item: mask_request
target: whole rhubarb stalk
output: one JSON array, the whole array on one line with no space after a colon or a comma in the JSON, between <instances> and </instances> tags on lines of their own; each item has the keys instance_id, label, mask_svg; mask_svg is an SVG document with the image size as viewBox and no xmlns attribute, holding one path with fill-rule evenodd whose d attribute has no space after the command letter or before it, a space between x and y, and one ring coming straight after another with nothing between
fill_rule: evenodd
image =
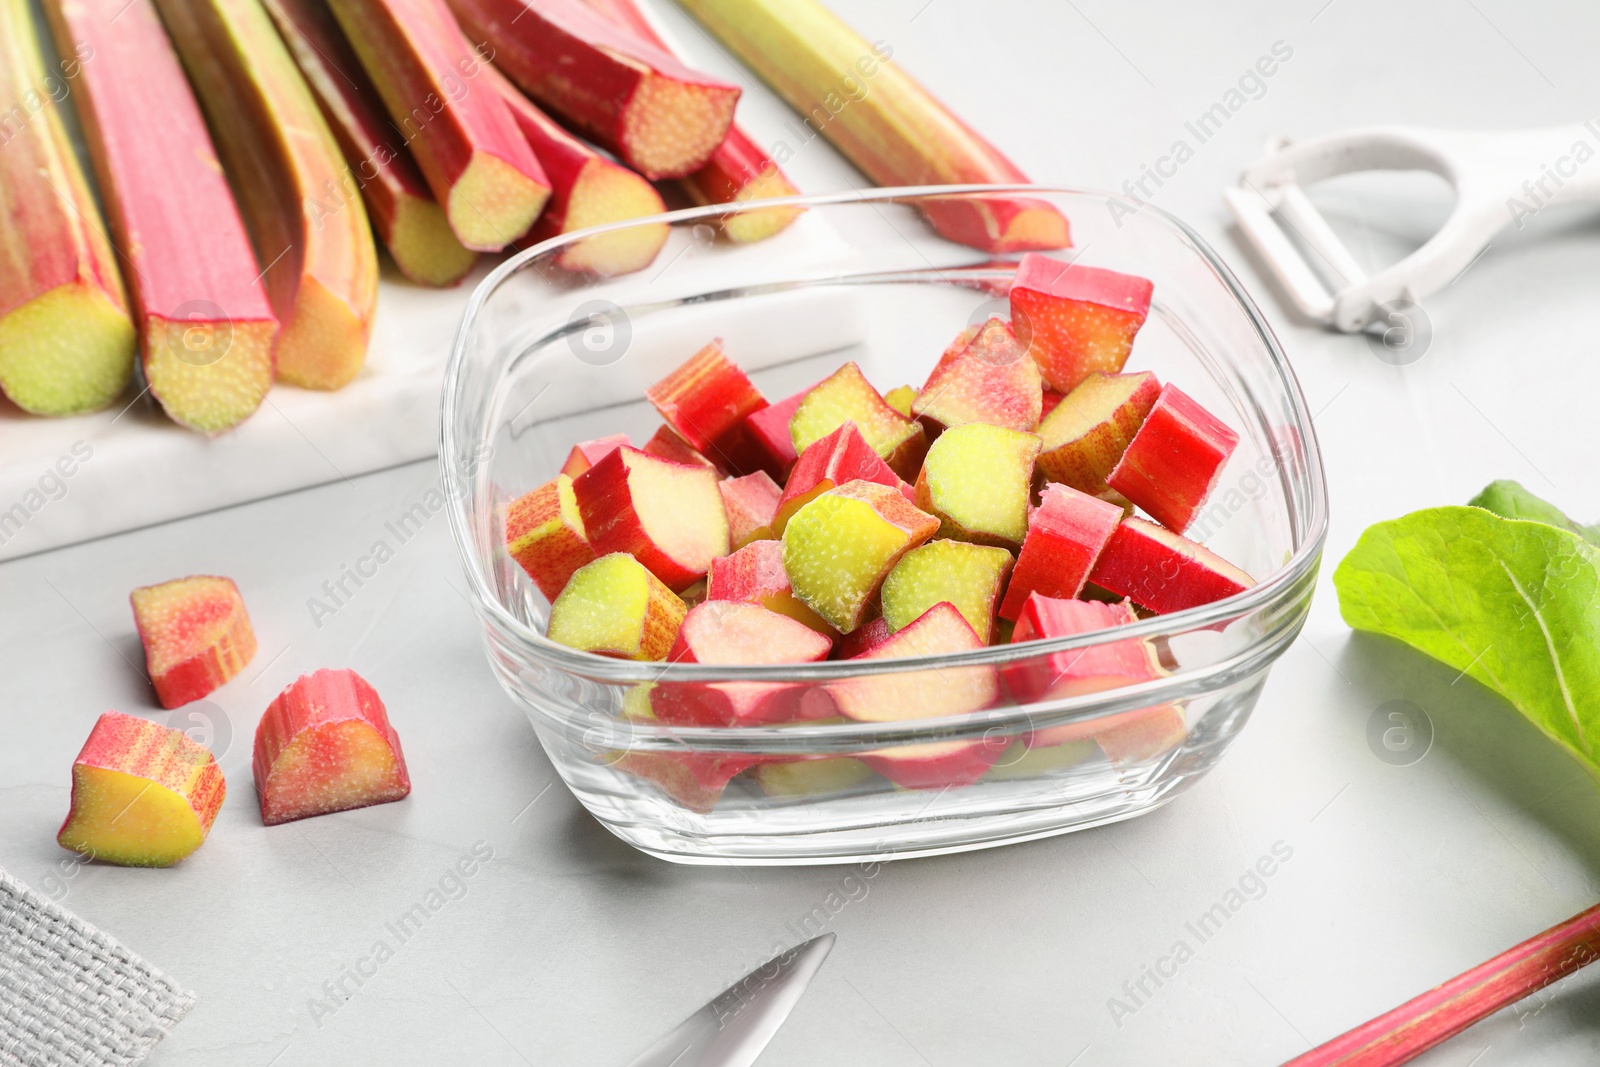
<instances>
[{"instance_id":1,"label":"whole rhubarb stalk","mask_svg":"<svg viewBox=\"0 0 1600 1067\"><path fill-rule=\"evenodd\" d=\"M268 294L283 326L277 353L277 378L291 384L316 389L338 389L354 377L364 362L377 295L377 259L369 224L352 176L305 83L259 0L156 0L206 115L256 248Z\"/></svg>"},{"instance_id":2,"label":"whole rhubarb stalk","mask_svg":"<svg viewBox=\"0 0 1600 1067\"><path fill-rule=\"evenodd\" d=\"M736 123L703 167L680 180L679 187L694 202L701 205L740 203L746 201L799 195L799 191L759 145ZM724 232L737 244L758 241L782 231L804 210L799 208L775 208L758 211L748 211L729 216L723 223ZM664 51L672 51L635 0L584 0L591 8Z\"/></svg>"},{"instance_id":3,"label":"whole rhubarb stalk","mask_svg":"<svg viewBox=\"0 0 1600 1067\"><path fill-rule=\"evenodd\" d=\"M150 0L46 0L45 7L62 58L92 55L93 61L79 64L71 81L114 242L124 258L139 334L144 375L152 393L176 422L212 434L236 424L254 411L272 383L278 324L259 278L260 269L188 82Z\"/></svg>"},{"instance_id":4,"label":"whole rhubarb stalk","mask_svg":"<svg viewBox=\"0 0 1600 1067\"><path fill-rule=\"evenodd\" d=\"M60 72L46 71L39 52L38 28L27 0L0 0L0 98L16 102L11 112L0 116L0 239L0 388L19 407L38 414L65 415L102 408L123 391L132 373L136 337L120 275L95 204L59 116L69 87L63 76L81 65L76 56L62 62Z\"/></svg>"},{"instance_id":5,"label":"whole rhubarb stalk","mask_svg":"<svg viewBox=\"0 0 1600 1067\"><path fill-rule=\"evenodd\" d=\"M478 251L498 251L525 234L544 206L551 191L543 168L521 136L499 95L484 82L488 53L474 52L442 0L331 0L331 8L380 94L392 122L407 143L462 245Z\"/></svg>"},{"instance_id":6,"label":"whole rhubarb stalk","mask_svg":"<svg viewBox=\"0 0 1600 1067\"><path fill-rule=\"evenodd\" d=\"M650 179L682 177L703 166L728 133L740 89L691 70L668 53L609 21L579 0L449 0L469 39L492 54L495 64L538 104L559 116L578 131L616 154L628 165Z\"/></svg>"},{"instance_id":7,"label":"whole rhubarb stalk","mask_svg":"<svg viewBox=\"0 0 1600 1067\"><path fill-rule=\"evenodd\" d=\"M404 142L391 126L376 89L323 0L265 0L266 6L313 93L350 170L375 229L400 271L413 281L432 286L452 286L470 271L478 256L459 242Z\"/></svg>"},{"instance_id":8,"label":"whole rhubarb stalk","mask_svg":"<svg viewBox=\"0 0 1600 1067\"><path fill-rule=\"evenodd\" d=\"M487 67L482 75L504 98L521 134L543 164L551 189L550 199L531 230L518 244L524 247L576 230L657 214L666 209L661 197L649 182L575 138L529 100L497 70ZM642 269L652 261L669 235L667 224L649 224L587 237L563 249L555 260L562 269L610 277Z\"/></svg>"},{"instance_id":9,"label":"whole rhubarb stalk","mask_svg":"<svg viewBox=\"0 0 1600 1067\"><path fill-rule=\"evenodd\" d=\"M682 5L803 116L806 141L819 132L874 182L886 186L930 184L1016 184L1029 180L1014 164L890 61L892 49L882 43L871 45L815 0L678 0ZM1071 243L1067 221L1051 204L1035 199L998 194L991 196L954 197L920 206L927 220L943 237L993 253L1066 247ZM781 164L794 149L782 144L773 153Z\"/></svg>"}]
</instances>

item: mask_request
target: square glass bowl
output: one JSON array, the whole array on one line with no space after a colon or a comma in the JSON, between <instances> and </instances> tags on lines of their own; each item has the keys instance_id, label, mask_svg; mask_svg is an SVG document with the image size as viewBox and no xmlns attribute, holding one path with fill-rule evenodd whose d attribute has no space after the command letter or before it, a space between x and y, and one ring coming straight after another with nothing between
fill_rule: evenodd
<instances>
[{"instance_id":1,"label":"square glass bowl","mask_svg":"<svg viewBox=\"0 0 1600 1067\"><path fill-rule=\"evenodd\" d=\"M1096 193L1030 186L899 189L756 203L738 213L791 204L805 211L778 237L737 245L718 235L728 206L690 210L594 231L649 245L665 230L666 242L650 267L611 279L569 274L557 265L572 236L541 244L501 265L473 294L448 368L443 397L441 462L453 529L494 674L526 712L550 760L579 801L617 837L656 857L686 863L821 863L920 856L1022 841L1130 818L1162 806L1213 767L1247 720L1271 666L1297 634L1308 611L1325 533L1327 497L1310 413L1281 347L1231 272L1190 228L1159 210ZM939 353L964 326L1007 311L1008 264L934 236L916 210L961 196L979 203L1010 194L1047 201L1070 219L1075 247L1050 254L1152 278L1155 298L1128 365L1178 385L1238 430L1241 442L1190 534L1249 572L1259 584L1231 599L1097 633L940 656L744 667L621 661L573 650L543 637L550 606L504 549L504 507L555 475L575 442L624 431L642 445L660 424L643 391L715 336L773 402L855 360L878 389L922 384ZM651 717L652 694L730 686L787 686L800 707L824 715L842 684L913 717L887 723L817 720L759 727L667 726ZM1059 692L1018 703L1012 680L1056 676L1087 649L1137 641L1162 665L1156 679L1093 692ZM922 711L954 690L987 686L1001 695L982 710L931 718Z\"/></svg>"}]
</instances>

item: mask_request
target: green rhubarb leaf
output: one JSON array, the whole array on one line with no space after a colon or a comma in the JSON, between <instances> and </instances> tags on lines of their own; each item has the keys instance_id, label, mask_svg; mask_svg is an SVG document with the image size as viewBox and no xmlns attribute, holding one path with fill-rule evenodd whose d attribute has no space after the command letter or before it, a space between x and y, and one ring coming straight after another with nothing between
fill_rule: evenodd
<instances>
[{"instance_id":1,"label":"green rhubarb leaf","mask_svg":"<svg viewBox=\"0 0 1600 1067\"><path fill-rule=\"evenodd\" d=\"M1557 511L1560 522L1502 517L1485 505L1428 509L1370 527L1336 569L1334 579L1343 618L1352 628L1390 636L1467 674L1497 692L1537 726L1600 775L1600 552ZM1532 509L1530 501L1550 507L1516 486L1526 499L1502 489L1491 503L1526 516Z\"/></svg>"},{"instance_id":2,"label":"green rhubarb leaf","mask_svg":"<svg viewBox=\"0 0 1600 1067\"><path fill-rule=\"evenodd\" d=\"M1537 496L1513 480L1497 480L1489 485L1470 501L1470 505L1486 509L1504 518L1539 522L1576 532L1591 544L1600 546L1600 527L1582 525L1573 521L1557 507Z\"/></svg>"}]
</instances>

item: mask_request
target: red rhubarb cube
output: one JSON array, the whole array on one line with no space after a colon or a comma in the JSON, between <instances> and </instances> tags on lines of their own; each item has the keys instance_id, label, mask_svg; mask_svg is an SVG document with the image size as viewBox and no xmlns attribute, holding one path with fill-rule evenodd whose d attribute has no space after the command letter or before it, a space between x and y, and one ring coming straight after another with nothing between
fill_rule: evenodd
<instances>
[{"instance_id":1,"label":"red rhubarb cube","mask_svg":"<svg viewBox=\"0 0 1600 1067\"><path fill-rule=\"evenodd\" d=\"M675 592L684 590L706 575L712 560L729 552L728 523L715 472L704 468L671 462L625 445L611 452L573 482L572 489L586 535L597 556L627 552Z\"/></svg>"},{"instance_id":2,"label":"red rhubarb cube","mask_svg":"<svg viewBox=\"0 0 1600 1067\"><path fill-rule=\"evenodd\" d=\"M991 317L954 356L943 356L911 404L911 413L938 430L977 421L1018 431L1030 431L1041 421L1042 391L1040 370L1004 320Z\"/></svg>"},{"instance_id":3,"label":"red rhubarb cube","mask_svg":"<svg viewBox=\"0 0 1600 1067\"><path fill-rule=\"evenodd\" d=\"M793 467L777 507L772 531L780 536L789 519L810 500L838 486L857 480L864 480L909 491L902 480L863 437L853 422L846 422L837 429L811 444Z\"/></svg>"},{"instance_id":4,"label":"red rhubarb cube","mask_svg":"<svg viewBox=\"0 0 1600 1067\"><path fill-rule=\"evenodd\" d=\"M1066 263L1030 252L1021 259L1009 294L1013 328L1028 345L1029 352L1038 363L1047 387L1067 394L1091 372L1119 373L1127 359L1135 336L1147 317L1153 286L1149 280L1104 269Z\"/></svg>"},{"instance_id":5,"label":"red rhubarb cube","mask_svg":"<svg viewBox=\"0 0 1600 1067\"><path fill-rule=\"evenodd\" d=\"M1203 546L1154 523L1132 516L1122 519L1090 572L1089 582L1158 613L1169 613L1213 602L1241 592L1255 584L1250 575Z\"/></svg>"},{"instance_id":6,"label":"red rhubarb cube","mask_svg":"<svg viewBox=\"0 0 1600 1067\"><path fill-rule=\"evenodd\" d=\"M651 455L678 463L701 467L721 473L720 468L686 441L669 425L662 425L648 441L643 445L641 450Z\"/></svg>"},{"instance_id":7,"label":"red rhubarb cube","mask_svg":"<svg viewBox=\"0 0 1600 1067\"><path fill-rule=\"evenodd\" d=\"M736 549L757 540L773 538L773 523L783 491L763 469L742 477L722 479L719 486L728 520L732 546Z\"/></svg>"},{"instance_id":8,"label":"red rhubarb cube","mask_svg":"<svg viewBox=\"0 0 1600 1067\"><path fill-rule=\"evenodd\" d=\"M506 541L508 553L515 559L549 601L554 601L575 571L594 560L596 555L586 536L573 491L573 480L564 473L511 503L506 510Z\"/></svg>"},{"instance_id":9,"label":"red rhubarb cube","mask_svg":"<svg viewBox=\"0 0 1600 1067\"><path fill-rule=\"evenodd\" d=\"M1221 470L1239 442L1239 435L1175 386L1166 385L1107 481L1108 486L1134 503L1171 530L1181 533L1190 526L1221 474Z\"/></svg>"},{"instance_id":10,"label":"red rhubarb cube","mask_svg":"<svg viewBox=\"0 0 1600 1067\"><path fill-rule=\"evenodd\" d=\"M1004 680L1019 705L1104 690L1159 677L1159 663L1152 648L1141 638L1101 643L1019 661L1003 667ZM1034 593L1027 597L1010 640L1012 644L1095 632L1134 622L1137 617L1126 602L1110 603L1055 598ZM1072 738L1047 739L1044 744L1055 744Z\"/></svg>"},{"instance_id":11,"label":"red rhubarb cube","mask_svg":"<svg viewBox=\"0 0 1600 1067\"><path fill-rule=\"evenodd\" d=\"M779 540L758 540L712 562L708 576L706 599L755 603L799 621L830 638L837 632L815 612L795 595L783 563L783 545Z\"/></svg>"},{"instance_id":12,"label":"red rhubarb cube","mask_svg":"<svg viewBox=\"0 0 1600 1067\"><path fill-rule=\"evenodd\" d=\"M739 367L725 356L719 340L713 340L668 376L650 387L645 394L667 423L692 447L735 474L749 473L760 466L761 456L745 435L744 422L749 415L767 406L767 401Z\"/></svg>"},{"instance_id":13,"label":"red rhubarb cube","mask_svg":"<svg viewBox=\"0 0 1600 1067\"><path fill-rule=\"evenodd\" d=\"M213 576L194 576L136 589L130 596L138 633L145 652L148 671L159 702L165 708L176 708L205 696L238 674L253 657L257 644L241 594L232 579Z\"/></svg>"},{"instance_id":14,"label":"red rhubarb cube","mask_svg":"<svg viewBox=\"0 0 1600 1067\"><path fill-rule=\"evenodd\" d=\"M1121 507L1069 487L1051 483L1044 488L1039 505L1032 510L1025 539L999 611L1000 617L1016 622L1026 601L1035 593L1048 597L1069 599L1080 595L1095 563L1124 516Z\"/></svg>"},{"instance_id":15,"label":"red rhubarb cube","mask_svg":"<svg viewBox=\"0 0 1600 1067\"><path fill-rule=\"evenodd\" d=\"M815 662L826 658L833 642L807 626L754 603L709 600L689 610L668 659L675 662L736 666L760 664ZM801 716L804 685L793 682L717 682L661 682L651 691L651 705L658 720L674 724L736 726L784 721Z\"/></svg>"},{"instance_id":16,"label":"red rhubarb cube","mask_svg":"<svg viewBox=\"0 0 1600 1067\"><path fill-rule=\"evenodd\" d=\"M763 457L763 466L775 479L784 480L795 463L798 455L793 444L790 428L790 423L796 410L810 391L809 387L786 399L755 411L745 418L745 428L750 441Z\"/></svg>"}]
</instances>

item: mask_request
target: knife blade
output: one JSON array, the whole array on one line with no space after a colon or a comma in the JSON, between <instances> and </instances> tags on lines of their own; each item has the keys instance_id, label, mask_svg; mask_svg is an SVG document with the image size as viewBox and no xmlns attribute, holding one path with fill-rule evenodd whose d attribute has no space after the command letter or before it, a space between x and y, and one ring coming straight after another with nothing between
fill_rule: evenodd
<instances>
[{"instance_id":1,"label":"knife blade","mask_svg":"<svg viewBox=\"0 0 1600 1067\"><path fill-rule=\"evenodd\" d=\"M763 963L705 1005L631 1063L628 1067L750 1067L794 1008L836 941L834 933L826 933L792 948Z\"/></svg>"}]
</instances>

